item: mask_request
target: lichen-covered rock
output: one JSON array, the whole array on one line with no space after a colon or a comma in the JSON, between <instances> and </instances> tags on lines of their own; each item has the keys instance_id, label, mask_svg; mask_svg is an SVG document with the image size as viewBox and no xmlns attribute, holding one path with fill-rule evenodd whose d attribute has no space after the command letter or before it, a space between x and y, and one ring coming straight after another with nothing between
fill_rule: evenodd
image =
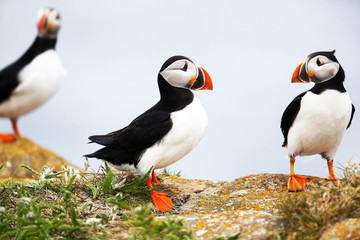
<instances>
[{"instance_id":1,"label":"lichen-covered rock","mask_svg":"<svg viewBox=\"0 0 360 240\"><path fill-rule=\"evenodd\" d=\"M286 193L287 179L288 175L280 174L259 174L248 176L231 181L225 182L214 183L210 181L184 179L172 176L162 178L163 183L175 188L180 191L179 196L174 196L175 210L176 214L183 218L185 223L194 233L197 239L212 239L218 237L223 237L237 234L241 229L242 233L238 239L262 239L273 236L274 232L279 228L279 218L274 214L275 204L279 201L281 194ZM179 206L176 204L177 198L183 196L187 200Z\"/></svg>"},{"instance_id":2,"label":"lichen-covered rock","mask_svg":"<svg viewBox=\"0 0 360 240\"><path fill-rule=\"evenodd\" d=\"M39 172L41 172L43 166L45 165L51 168L54 167L54 171L57 172L62 170L67 167L70 167L76 170L77 168L58 155L36 144L30 140L22 137L16 139L16 141L10 143L0 142L0 164L5 163L5 165L0 173L0 178L6 179L7 178L11 178L17 181L25 181L29 179L34 178L34 174L27 170L23 168L18 168L20 164L26 165Z\"/></svg>"},{"instance_id":3,"label":"lichen-covered rock","mask_svg":"<svg viewBox=\"0 0 360 240\"><path fill-rule=\"evenodd\" d=\"M272 174L267 173L263 174L250 175L230 181L216 183L205 180L195 180L185 179L173 176L161 176L161 182L169 188L174 188L181 193L171 195L174 202L174 210L169 214L176 214L184 219L184 222L189 229L194 232L196 239L211 239L233 235L241 231L241 233L238 239L274 239L282 230L282 219L277 213L276 205L280 202L282 198L288 194L295 194L287 192L287 183L289 175L283 174ZM317 186L324 184L325 180L315 177L310 177L310 182Z\"/></svg>"},{"instance_id":4,"label":"lichen-covered rock","mask_svg":"<svg viewBox=\"0 0 360 240\"><path fill-rule=\"evenodd\" d=\"M352 218L350 219L346 219L333 225L323 233L320 239L321 240L325 240L329 239L336 240L355 240L355 239L359 240L360 238L360 219L356 219Z\"/></svg>"}]
</instances>

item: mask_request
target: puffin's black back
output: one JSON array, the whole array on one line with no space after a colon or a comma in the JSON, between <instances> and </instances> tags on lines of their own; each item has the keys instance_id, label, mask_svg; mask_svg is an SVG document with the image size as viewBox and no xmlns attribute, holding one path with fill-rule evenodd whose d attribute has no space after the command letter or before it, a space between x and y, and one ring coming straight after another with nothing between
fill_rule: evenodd
<instances>
[{"instance_id":1,"label":"puffin's black back","mask_svg":"<svg viewBox=\"0 0 360 240\"><path fill-rule=\"evenodd\" d=\"M34 59L39 55L44 52L50 49L55 49L56 39L42 38L37 37L33 43L27 51L16 61L2 70L0 72L0 103L8 99L12 92L19 84L18 75L21 70Z\"/></svg>"},{"instance_id":2,"label":"puffin's black back","mask_svg":"<svg viewBox=\"0 0 360 240\"><path fill-rule=\"evenodd\" d=\"M160 101L151 108L136 118L126 127L120 130L104 135L97 135L89 137L90 141L106 146L92 154L83 155L86 157L102 159L107 161L115 165L128 164L132 164L136 167L139 160L146 149L161 141L171 129L173 124L170 115L173 112L183 109L193 101L194 97L193 93L188 89L175 87L171 86L159 73L158 78L158 84L161 98Z\"/></svg>"}]
</instances>

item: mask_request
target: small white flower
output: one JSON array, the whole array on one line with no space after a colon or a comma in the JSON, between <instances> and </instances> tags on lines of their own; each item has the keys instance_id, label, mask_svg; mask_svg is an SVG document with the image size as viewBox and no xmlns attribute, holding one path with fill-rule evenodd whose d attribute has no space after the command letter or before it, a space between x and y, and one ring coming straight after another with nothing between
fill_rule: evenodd
<instances>
[{"instance_id":1,"label":"small white flower","mask_svg":"<svg viewBox=\"0 0 360 240\"><path fill-rule=\"evenodd\" d=\"M121 199L123 196L124 195L120 192L116 194L115 197L117 199Z\"/></svg>"},{"instance_id":2,"label":"small white flower","mask_svg":"<svg viewBox=\"0 0 360 240\"><path fill-rule=\"evenodd\" d=\"M34 212L30 212L27 214L27 218L30 219L35 218L35 213Z\"/></svg>"},{"instance_id":3,"label":"small white flower","mask_svg":"<svg viewBox=\"0 0 360 240\"><path fill-rule=\"evenodd\" d=\"M1 213L5 214L6 212L6 211L5 207L0 207L0 213Z\"/></svg>"},{"instance_id":4,"label":"small white flower","mask_svg":"<svg viewBox=\"0 0 360 240\"><path fill-rule=\"evenodd\" d=\"M31 201L31 199L27 197L22 197L19 199L19 203L26 205L29 205Z\"/></svg>"},{"instance_id":5,"label":"small white flower","mask_svg":"<svg viewBox=\"0 0 360 240\"><path fill-rule=\"evenodd\" d=\"M101 223L101 219L97 218L90 218L86 220L86 224L89 225L95 226Z\"/></svg>"},{"instance_id":6,"label":"small white flower","mask_svg":"<svg viewBox=\"0 0 360 240\"><path fill-rule=\"evenodd\" d=\"M44 174L46 175L53 174L54 166L53 168L49 168L48 167L44 168Z\"/></svg>"}]
</instances>

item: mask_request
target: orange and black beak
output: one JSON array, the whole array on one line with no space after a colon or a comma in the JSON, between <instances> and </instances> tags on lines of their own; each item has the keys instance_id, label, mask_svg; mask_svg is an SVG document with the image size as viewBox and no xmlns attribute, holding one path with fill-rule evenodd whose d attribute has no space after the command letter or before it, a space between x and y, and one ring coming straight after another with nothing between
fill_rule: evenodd
<instances>
[{"instance_id":1,"label":"orange and black beak","mask_svg":"<svg viewBox=\"0 0 360 240\"><path fill-rule=\"evenodd\" d=\"M190 80L193 84L191 88L189 89L196 90L213 90L213 86L212 81L207 71L203 68L197 65L196 64L197 69L197 73L198 71L196 78L195 77Z\"/></svg>"},{"instance_id":2,"label":"orange and black beak","mask_svg":"<svg viewBox=\"0 0 360 240\"><path fill-rule=\"evenodd\" d=\"M299 65L295 70L292 76L291 82L293 83L297 82L302 83L309 83L310 81L310 77L314 75L311 71L309 72L308 73L307 66L307 61L305 61Z\"/></svg>"},{"instance_id":3,"label":"orange and black beak","mask_svg":"<svg viewBox=\"0 0 360 240\"><path fill-rule=\"evenodd\" d=\"M48 20L48 16L50 12L50 9L45 9L40 19L37 24L38 29L39 33L43 33L46 29L51 28L52 23L49 21Z\"/></svg>"}]
</instances>

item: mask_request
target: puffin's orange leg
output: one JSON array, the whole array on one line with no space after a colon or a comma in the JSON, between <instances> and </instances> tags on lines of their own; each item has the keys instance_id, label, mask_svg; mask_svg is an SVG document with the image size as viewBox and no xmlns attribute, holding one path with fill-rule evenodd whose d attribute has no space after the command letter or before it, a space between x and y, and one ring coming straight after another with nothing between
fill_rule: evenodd
<instances>
[{"instance_id":1,"label":"puffin's orange leg","mask_svg":"<svg viewBox=\"0 0 360 240\"><path fill-rule=\"evenodd\" d=\"M291 157L290 160L290 177L288 183L288 191L293 192L291 191L296 191L301 190L304 188L306 184L309 180L309 178L305 176L297 175L294 174L294 168L295 158Z\"/></svg>"},{"instance_id":2,"label":"puffin's orange leg","mask_svg":"<svg viewBox=\"0 0 360 240\"><path fill-rule=\"evenodd\" d=\"M152 172L152 184L157 185L159 185L158 181L155 175L154 170ZM170 189L168 190L174 193L179 193L180 191L174 189Z\"/></svg>"},{"instance_id":3,"label":"puffin's orange leg","mask_svg":"<svg viewBox=\"0 0 360 240\"><path fill-rule=\"evenodd\" d=\"M15 119L11 119L12 127L14 131L15 134L0 134L0 141L5 142L14 142L16 139L16 137L20 137L21 135L18 129L17 124L17 120Z\"/></svg>"},{"instance_id":4,"label":"puffin's orange leg","mask_svg":"<svg viewBox=\"0 0 360 240\"><path fill-rule=\"evenodd\" d=\"M171 198L166 194L165 193L155 192L154 191L150 193L154 204L156 208L162 212L166 212L172 210L173 205L172 202ZM150 189L154 188L152 186L152 177L148 177L146 181L147 181L148 188Z\"/></svg>"},{"instance_id":5,"label":"puffin's orange leg","mask_svg":"<svg viewBox=\"0 0 360 240\"><path fill-rule=\"evenodd\" d=\"M339 180L335 175L333 168L333 160L327 160L328 169L329 173L329 176L325 179L328 180L337 181Z\"/></svg>"},{"instance_id":6,"label":"puffin's orange leg","mask_svg":"<svg viewBox=\"0 0 360 240\"><path fill-rule=\"evenodd\" d=\"M159 185L158 181L155 174L154 170L152 171L152 175L151 179L153 184L155 185Z\"/></svg>"},{"instance_id":7,"label":"puffin's orange leg","mask_svg":"<svg viewBox=\"0 0 360 240\"><path fill-rule=\"evenodd\" d=\"M16 119L12 119L11 121L12 125L12 127L16 136L20 137L21 135L19 129L18 131L17 120Z\"/></svg>"}]
</instances>

